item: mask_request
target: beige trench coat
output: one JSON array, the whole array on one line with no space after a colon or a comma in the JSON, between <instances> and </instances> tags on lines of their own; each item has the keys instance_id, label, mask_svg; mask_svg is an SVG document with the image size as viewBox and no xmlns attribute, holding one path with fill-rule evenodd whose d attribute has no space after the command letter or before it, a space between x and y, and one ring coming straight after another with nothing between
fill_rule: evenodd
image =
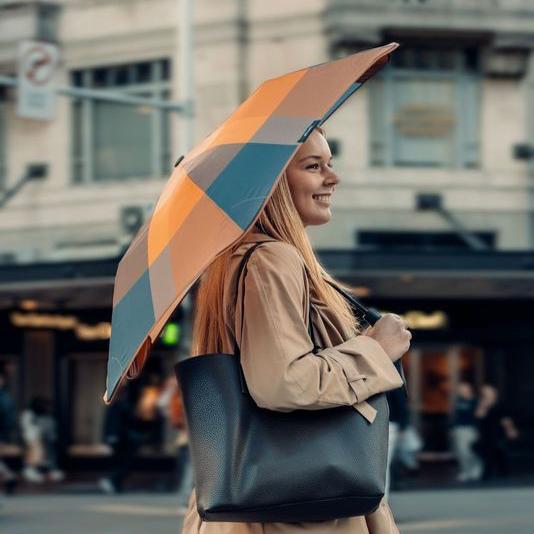
<instances>
[{"instance_id":1,"label":"beige trench coat","mask_svg":"<svg viewBox=\"0 0 534 534\"><path fill-rule=\"evenodd\" d=\"M232 353L234 331L240 336L243 312L234 305L241 302L242 286L236 291L238 267L245 251L256 241L266 242L256 249L248 261L248 271L245 280L245 294L243 336L240 343L242 364L249 391L258 406L268 409L288 412L295 409L321 409L342 405L351 405L372 424L376 410L365 401L370 395L402 386L402 380L386 352L376 340L366 335L351 336L346 326L311 294L312 319L318 344L324 349L315 354L307 330L309 289L304 263L296 249L291 245L277 241L262 233L250 232L232 257L224 293L225 320L227 327L224 351ZM235 523L202 521L196 509L195 491L193 489L184 519L182 534L292 534L304 532L315 534L399 534L389 507L384 500L377 510L368 516L343 518L331 521L296 523Z\"/></svg>"}]
</instances>

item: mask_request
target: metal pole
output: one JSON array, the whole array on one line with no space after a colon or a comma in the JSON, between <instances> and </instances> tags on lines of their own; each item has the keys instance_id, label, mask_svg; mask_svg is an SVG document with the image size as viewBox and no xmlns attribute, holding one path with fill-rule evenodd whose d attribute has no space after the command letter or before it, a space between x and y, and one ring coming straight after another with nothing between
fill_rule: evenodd
<instances>
[{"instance_id":1,"label":"metal pole","mask_svg":"<svg viewBox=\"0 0 534 534\"><path fill-rule=\"evenodd\" d=\"M238 96L239 102L243 102L249 95L248 78L248 70L247 72L248 62L249 39L248 10L248 0L239 0L238 5L238 38L237 43L238 49L237 53L238 57Z\"/></svg>"},{"instance_id":2,"label":"metal pole","mask_svg":"<svg viewBox=\"0 0 534 534\"><path fill-rule=\"evenodd\" d=\"M526 135L526 141L529 147L534 147L534 50L529 50L528 69L526 79L526 123L525 127ZM528 169L530 177L534 178L534 157L531 156L528 160Z\"/></svg>"},{"instance_id":3,"label":"metal pole","mask_svg":"<svg viewBox=\"0 0 534 534\"><path fill-rule=\"evenodd\" d=\"M192 0L178 0L179 62L179 97L184 106L184 111L179 118L179 131L180 153L185 154L192 148L194 132L193 133L194 121L194 75L193 52L193 4Z\"/></svg>"},{"instance_id":4,"label":"metal pole","mask_svg":"<svg viewBox=\"0 0 534 534\"><path fill-rule=\"evenodd\" d=\"M178 52L175 56L178 60L179 69L174 78L178 75L178 98L184 105L184 110L176 117L178 121L177 129L180 155L185 155L192 148L194 139L194 75L193 52L193 0L178 0L177 11L178 19L177 24L178 38L177 42ZM193 301L190 291L181 303L183 311L181 354L177 354L177 361L191 354L193 318Z\"/></svg>"},{"instance_id":5,"label":"metal pole","mask_svg":"<svg viewBox=\"0 0 534 534\"><path fill-rule=\"evenodd\" d=\"M525 93L526 99L526 121L525 128L527 145L532 148L534 145L534 50L529 51L528 69L526 77L526 89ZM531 156L527 161L529 182L529 190L528 199L529 199L527 219L529 222L529 244L530 248L534 248L534 194L532 191L534 176L534 157Z\"/></svg>"},{"instance_id":6,"label":"metal pole","mask_svg":"<svg viewBox=\"0 0 534 534\"><path fill-rule=\"evenodd\" d=\"M152 107L177 112L185 112L186 104L182 103L158 99L138 97L117 92L68 86L57 86L54 91L59 94L76 98L89 99L115 102L120 104ZM0 75L0 86L3 85L17 87L19 84L16 78Z\"/></svg>"}]
</instances>

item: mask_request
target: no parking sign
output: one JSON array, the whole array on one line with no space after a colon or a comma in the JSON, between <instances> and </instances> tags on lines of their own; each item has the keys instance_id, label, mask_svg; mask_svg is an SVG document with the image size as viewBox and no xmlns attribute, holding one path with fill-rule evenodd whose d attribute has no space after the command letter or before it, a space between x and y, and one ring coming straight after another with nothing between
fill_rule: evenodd
<instances>
[{"instance_id":1,"label":"no parking sign","mask_svg":"<svg viewBox=\"0 0 534 534\"><path fill-rule=\"evenodd\" d=\"M55 113L55 103L54 78L59 62L59 50L57 46L47 43L32 41L26 41L19 44L18 63L18 82L17 115L21 117L39 120L53 120Z\"/></svg>"}]
</instances>

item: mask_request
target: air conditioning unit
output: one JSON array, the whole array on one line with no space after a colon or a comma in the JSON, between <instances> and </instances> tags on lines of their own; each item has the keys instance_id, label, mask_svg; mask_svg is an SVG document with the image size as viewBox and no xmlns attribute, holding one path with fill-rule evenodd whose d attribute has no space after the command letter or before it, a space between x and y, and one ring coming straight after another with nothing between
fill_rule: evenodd
<instances>
[{"instance_id":1,"label":"air conditioning unit","mask_svg":"<svg viewBox=\"0 0 534 534\"><path fill-rule=\"evenodd\" d=\"M13 252L3 252L1 253L0 254L0 265L12 265L16 263L16 254Z\"/></svg>"},{"instance_id":2,"label":"air conditioning unit","mask_svg":"<svg viewBox=\"0 0 534 534\"><path fill-rule=\"evenodd\" d=\"M128 244L138 232L145 222L150 216L153 210L153 204L122 206L120 209L119 221L120 225L121 239L121 244Z\"/></svg>"},{"instance_id":3,"label":"air conditioning unit","mask_svg":"<svg viewBox=\"0 0 534 534\"><path fill-rule=\"evenodd\" d=\"M0 265L30 264L39 261L38 253L37 249L26 247L18 249L9 251L3 251L0 255Z\"/></svg>"}]
</instances>

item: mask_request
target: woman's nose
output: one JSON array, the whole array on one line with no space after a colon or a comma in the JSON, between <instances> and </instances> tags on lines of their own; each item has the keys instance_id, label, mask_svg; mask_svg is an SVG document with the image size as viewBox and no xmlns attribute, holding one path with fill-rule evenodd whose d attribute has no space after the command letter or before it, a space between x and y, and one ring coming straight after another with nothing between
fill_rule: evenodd
<instances>
[{"instance_id":1,"label":"woman's nose","mask_svg":"<svg viewBox=\"0 0 534 534\"><path fill-rule=\"evenodd\" d=\"M336 185L340 182L340 179L336 172L332 169L328 169L326 174L325 181L326 183Z\"/></svg>"}]
</instances>

